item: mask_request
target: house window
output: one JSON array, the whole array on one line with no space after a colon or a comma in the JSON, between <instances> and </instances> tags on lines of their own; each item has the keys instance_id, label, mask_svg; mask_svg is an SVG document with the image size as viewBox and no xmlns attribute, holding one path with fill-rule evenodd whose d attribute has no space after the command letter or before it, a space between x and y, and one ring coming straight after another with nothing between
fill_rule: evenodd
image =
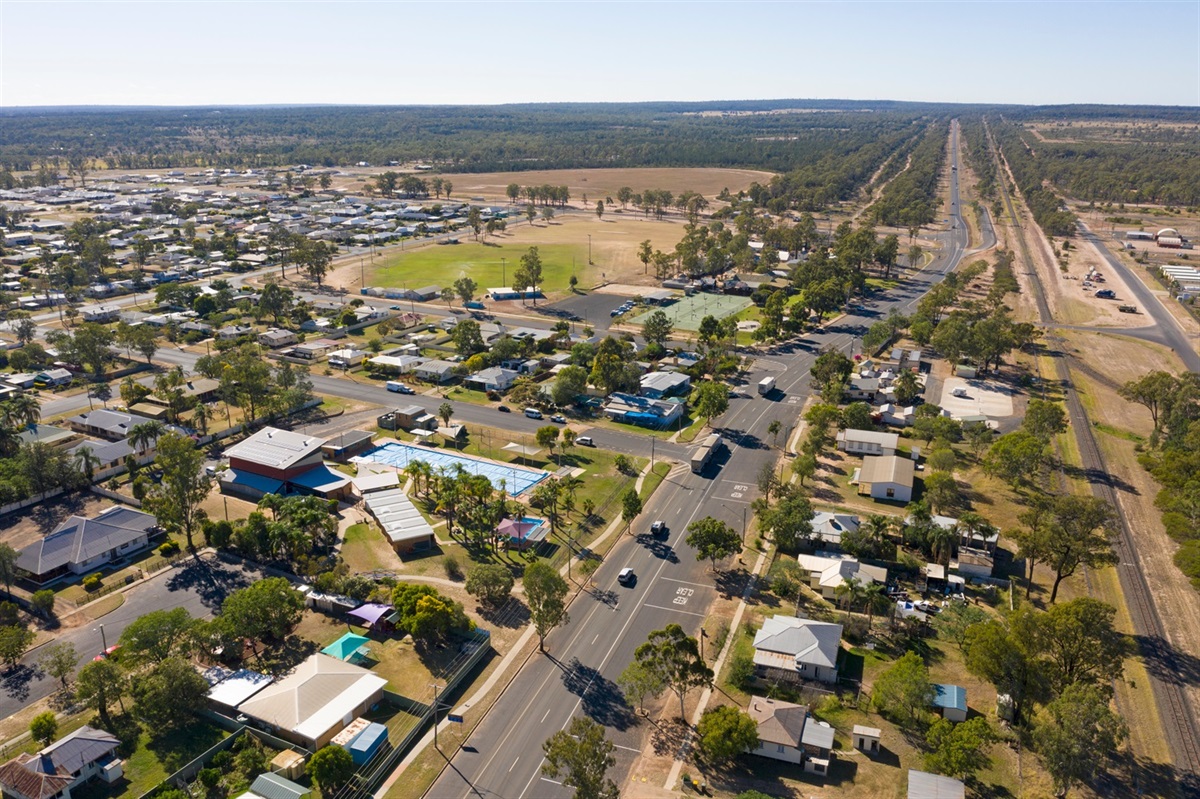
<instances>
[{"instance_id":1,"label":"house window","mask_svg":"<svg viewBox=\"0 0 1200 799\"><path fill-rule=\"evenodd\" d=\"M786 752L785 746L777 744L777 752L781 754L782 754Z\"/></svg>"},{"instance_id":2,"label":"house window","mask_svg":"<svg viewBox=\"0 0 1200 799\"><path fill-rule=\"evenodd\" d=\"M823 764L814 762L813 767L814 771L818 773L825 773L825 765Z\"/></svg>"},{"instance_id":3,"label":"house window","mask_svg":"<svg viewBox=\"0 0 1200 799\"><path fill-rule=\"evenodd\" d=\"M887 497L891 498L895 496L895 490L892 488L887 488L886 493Z\"/></svg>"}]
</instances>

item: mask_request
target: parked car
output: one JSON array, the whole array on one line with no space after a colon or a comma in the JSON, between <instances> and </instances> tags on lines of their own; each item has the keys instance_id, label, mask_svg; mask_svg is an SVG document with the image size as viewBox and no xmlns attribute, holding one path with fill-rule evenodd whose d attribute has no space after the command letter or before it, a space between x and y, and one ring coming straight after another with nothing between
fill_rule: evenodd
<instances>
[{"instance_id":1,"label":"parked car","mask_svg":"<svg viewBox=\"0 0 1200 799\"><path fill-rule=\"evenodd\" d=\"M115 644L108 647L93 658L93 661L98 662L113 657L121 648L121 644Z\"/></svg>"},{"instance_id":2,"label":"parked car","mask_svg":"<svg viewBox=\"0 0 1200 799\"><path fill-rule=\"evenodd\" d=\"M593 447L595 446L594 442L592 438L588 436L578 436L575 441L576 445L580 446Z\"/></svg>"},{"instance_id":3,"label":"parked car","mask_svg":"<svg viewBox=\"0 0 1200 799\"><path fill-rule=\"evenodd\" d=\"M567 419L563 415L559 414L555 414L550 417L550 421L560 424L567 424Z\"/></svg>"},{"instance_id":4,"label":"parked car","mask_svg":"<svg viewBox=\"0 0 1200 799\"><path fill-rule=\"evenodd\" d=\"M511 409L504 405L499 405L497 408L498 412L505 413L511 413Z\"/></svg>"},{"instance_id":5,"label":"parked car","mask_svg":"<svg viewBox=\"0 0 1200 799\"><path fill-rule=\"evenodd\" d=\"M399 305L392 305L388 307L391 310L396 310L394 311L402 310L402 307Z\"/></svg>"},{"instance_id":6,"label":"parked car","mask_svg":"<svg viewBox=\"0 0 1200 799\"><path fill-rule=\"evenodd\" d=\"M525 416L532 419L539 420L543 418L543 415L541 411L535 408L525 408L523 412Z\"/></svg>"}]
</instances>

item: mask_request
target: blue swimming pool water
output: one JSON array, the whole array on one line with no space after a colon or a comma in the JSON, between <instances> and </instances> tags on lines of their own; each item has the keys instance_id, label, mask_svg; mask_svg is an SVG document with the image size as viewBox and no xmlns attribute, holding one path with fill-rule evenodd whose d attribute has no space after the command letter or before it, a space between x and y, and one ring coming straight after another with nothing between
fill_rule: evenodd
<instances>
[{"instance_id":1,"label":"blue swimming pool water","mask_svg":"<svg viewBox=\"0 0 1200 799\"><path fill-rule=\"evenodd\" d=\"M505 481L506 489L511 496L519 495L537 484L549 475L545 471L510 465L474 458L443 450L413 445L397 441L388 441L363 454L360 458L405 469L411 460L426 462L433 469L452 470L457 463L468 473L485 475L497 489L501 480Z\"/></svg>"}]
</instances>

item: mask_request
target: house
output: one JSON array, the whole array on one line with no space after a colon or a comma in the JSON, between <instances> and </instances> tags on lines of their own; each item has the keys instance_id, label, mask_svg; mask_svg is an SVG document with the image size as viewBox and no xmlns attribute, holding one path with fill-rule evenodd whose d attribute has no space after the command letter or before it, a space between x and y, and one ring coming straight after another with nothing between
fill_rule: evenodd
<instances>
[{"instance_id":1,"label":"house","mask_svg":"<svg viewBox=\"0 0 1200 799\"><path fill-rule=\"evenodd\" d=\"M821 775L828 774L834 740L834 728L809 716L808 707L781 700L752 696L747 711L756 724L759 742L757 748L750 750L752 754L792 763L803 765L806 772Z\"/></svg>"},{"instance_id":2,"label":"house","mask_svg":"<svg viewBox=\"0 0 1200 799\"><path fill-rule=\"evenodd\" d=\"M69 574L82 575L108 564L122 559L148 546L150 537L158 532L157 522L154 516L123 506L114 506L91 518L76 516L69 517L44 538L26 547L19 553L17 565L27 579L40 586Z\"/></svg>"},{"instance_id":3,"label":"house","mask_svg":"<svg viewBox=\"0 0 1200 799\"><path fill-rule=\"evenodd\" d=\"M381 355L370 358L367 362L371 370L389 374L405 374L413 371L427 359L413 355L392 356L388 355Z\"/></svg>"},{"instance_id":4,"label":"house","mask_svg":"<svg viewBox=\"0 0 1200 799\"><path fill-rule=\"evenodd\" d=\"M520 375L519 372L499 367L488 367L465 378L464 382L479 390L485 391L504 392L510 389Z\"/></svg>"},{"instance_id":5,"label":"house","mask_svg":"<svg viewBox=\"0 0 1200 799\"><path fill-rule=\"evenodd\" d=\"M874 402L881 387L879 378L873 377L852 376L846 385L845 394L846 400Z\"/></svg>"},{"instance_id":6,"label":"house","mask_svg":"<svg viewBox=\"0 0 1200 799\"><path fill-rule=\"evenodd\" d=\"M82 321L88 322L103 323L115 321L119 318L120 308L116 306L109 306L101 305L83 308L80 315Z\"/></svg>"},{"instance_id":7,"label":"house","mask_svg":"<svg viewBox=\"0 0 1200 799\"><path fill-rule=\"evenodd\" d=\"M951 684L933 684L934 694L932 702L933 707L946 719L953 722L961 722L967 719L968 709L966 688Z\"/></svg>"},{"instance_id":8,"label":"house","mask_svg":"<svg viewBox=\"0 0 1200 799\"><path fill-rule=\"evenodd\" d=\"M221 666L213 666L201 674L211 687L206 694L206 699L219 711L227 714L235 710L242 703L274 681L274 677L247 669L234 671Z\"/></svg>"},{"instance_id":9,"label":"house","mask_svg":"<svg viewBox=\"0 0 1200 799\"><path fill-rule=\"evenodd\" d=\"M325 441L321 448L323 456L332 460L342 463L348 462L350 458L363 452L370 448L375 435L372 431L353 430L345 432Z\"/></svg>"},{"instance_id":10,"label":"house","mask_svg":"<svg viewBox=\"0 0 1200 799\"><path fill-rule=\"evenodd\" d=\"M401 488L396 488L372 492L364 496L364 506L375 519L394 550L401 556L430 550L436 546L436 538L432 528Z\"/></svg>"},{"instance_id":11,"label":"house","mask_svg":"<svg viewBox=\"0 0 1200 799\"><path fill-rule=\"evenodd\" d=\"M301 785L284 776L271 772L266 772L258 775L252 783L248 791L240 795L237 799L309 799L312 795L312 789Z\"/></svg>"},{"instance_id":12,"label":"house","mask_svg":"<svg viewBox=\"0 0 1200 799\"><path fill-rule=\"evenodd\" d=\"M216 336L219 341L230 341L253 334L254 328L250 325L230 325L220 328L217 332Z\"/></svg>"},{"instance_id":13,"label":"house","mask_svg":"<svg viewBox=\"0 0 1200 799\"><path fill-rule=\"evenodd\" d=\"M152 421L150 418L134 414L103 409L97 409L68 418L67 421L71 428L82 433L111 441L119 441L128 438L133 427Z\"/></svg>"},{"instance_id":14,"label":"house","mask_svg":"<svg viewBox=\"0 0 1200 799\"><path fill-rule=\"evenodd\" d=\"M18 432L17 438L21 445L39 443L49 446L65 445L78 437L78 433L73 431L58 427L39 423L27 425Z\"/></svg>"},{"instance_id":15,"label":"house","mask_svg":"<svg viewBox=\"0 0 1200 799\"><path fill-rule=\"evenodd\" d=\"M109 470L117 470L124 468L124 464L127 457L135 455L135 451L127 439L115 442L102 442L91 440L86 440L79 443L67 450L67 454L73 457L82 457L78 454L83 451L89 451L94 460L90 465L92 472L93 479L102 479L108 476ZM149 455L144 455L143 459L149 459Z\"/></svg>"},{"instance_id":16,"label":"house","mask_svg":"<svg viewBox=\"0 0 1200 799\"><path fill-rule=\"evenodd\" d=\"M639 380L639 395L651 399L661 399L673 396L685 396L690 392L691 382L689 375L679 372L670 372L660 371L643 374Z\"/></svg>"},{"instance_id":17,"label":"house","mask_svg":"<svg viewBox=\"0 0 1200 799\"><path fill-rule=\"evenodd\" d=\"M874 499L907 503L912 500L914 477L914 466L912 460L893 455L888 456L869 456L865 458L858 476L858 494L869 495Z\"/></svg>"},{"instance_id":18,"label":"house","mask_svg":"<svg viewBox=\"0 0 1200 799\"><path fill-rule=\"evenodd\" d=\"M899 407L891 403L886 403L878 407L877 415L879 423L892 427L912 427L915 420L915 406Z\"/></svg>"},{"instance_id":19,"label":"house","mask_svg":"<svg viewBox=\"0 0 1200 799\"><path fill-rule=\"evenodd\" d=\"M71 790L97 776L110 786L123 776L122 762L114 756L121 741L109 733L85 725L34 754L24 753L0 766L0 787L3 791L3 796L18 799L71 799Z\"/></svg>"},{"instance_id":20,"label":"house","mask_svg":"<svg viewBox=\"0 0 1200 799\"><path fill-rule=\"evenodd\" d=\"M838 659L842 629L842 625L780 615L766 619L754 639L756 676L770 680L796 683L805 680L814 680L825 683L836 683L838 678Z\"/></svg>"},{"instance_id":21,"label":"house","mask_svg":"<svg viewBox=\"0 0 1200 799\"><path fill-rule=\"evenodd\" d=\"M317 360L339 347L338 343L329 339L321 338L299 344L295 346L292 352L293 356L299 358L307 360Z\"/></svg>"},{"instance_id":22,"label":"house","mask_svg":"<svg viewBox=\"0 0 1200 799\"><path fill-rule=\"evenodd\" d=\"M846 555L801 554L797 556L798 565L807 574L810 586L824 598L835 601L839 599L838 588L851 578L862 584L878 583L886 585L888 572L885 568L860 563L856 558Z\"/></svg>"},{"instance_id":23,"label":"house","mask_svg":"<svg viewBox=\"0 0 1200 799\"><path fill-rule=\"evenodd\" d=\"M409 405L378 417L377 421L380 427L393 430L400 429L409 431L416 430L434 430L437 426L437 417L427 412L423 407L416 405Z\"/></svg>"},{"instance_id":24,"label":"house","mask_svg":"<svg viewBox=\"0 0 1200 799\"><path fill-rule=\"evenodd\" d=\"M56 387L69 384L73 378L72 372L64 368L55 368L38 373L34 379L34 385L40 387Z\"/></svg>"},{"instance_id":25,"label":"house","mask_svg":"<svg viewBox=\"0 0 1200 799\"><path fill-rule=\"evenodd\" d=\"M899 446L899 435L895 433L869 431L854 429L845 429L839 431L836 436L836 443L839 450L856 455L894 455Z\"/></svg>"},{"instance_id":26,"label":"house","mask_svg":"<svg viewBox=\"0 0 1200 799\"><path fill-rule=\"evenodd\" d=\"M450 380L457 365L449 361L437 359L432 359L415 366L413 372L418 379L440 384Z\"/></svg>"},{"instance_id":27,"label":"house","mask_svg":"<svg viewBox=\"0 0 1200 799\"><path fill-rule=\"evenodd\" d=\"M238 707L239 712L270 727L281 737L313 751L322 747L353 719L364 713L381 700L387 680L363 668L317 653L300 663L290 675L261 690Z\"/></svg>"},{"instance_id":28,"label":"house","mask_svg":"<svg viewBox=\"0 0 1200 799\"><path fill-rule=\"evenodd\" d=\"M908 773L908 784L907 799L965 799L965 787L963 782L949 777L919 771L910 769Z\"/></svg>"},{"instance_id":29,"label":"house","mask_svg":"<svg viewBox=\"0 0 1200 799\"><path fill-rule=\"evenodd\" d=\"M843 534L847 532L856 532L860 526L859 517L852 515L826 511L816 511L811 521L813 535L825 545L836 547L840 547Z\"/></svg>"},{"instance_id":30,"label":"house","mask_svg":"<svg viewBox=\"0 0 1200 799\"><path fill-rule=\"evenodd\" d=\"M680 420L683 415L685 403L678 400L658 400L614 391L608 398L603 407L604 413L616 421L661 429L666 428Z\"/></svg>"},{"instance_id":31,"label":"house","mask_svg":"<svg viewBox=\"0 0 1200 799\"><path fill-rule=\"evenodd\" d=\"M271 328L257 335L257 340L259 344L270 349L276 349L295 344L298 339L294 332L277 328Z\"/></svg>"},{"instance_id":32,"label":"house","mask_svg":"<svg viewBox=\"0 0 1200 799\"><path fill-rule=\"evenodd\" d=\"M197 377L186 381L183 385L179 387L184 395L201 403L213 402L219 398L220 382L215 379ZM169 403L161 397L153 393L146 396L143 402L161 406L168 407ZM153 379L147 379L141 382L149 388L153 388Z\"/></svg>"},{"instance_id":33,"label":"house","mask_svg":"<svg viewBox=\"0 0 1200 799\"><path fill-rule=\"evenodd\" d=\"M366 352L352 348L342 348L329 353L328 362L331 367L346 369L355 367L362 363L366 356Z\"/></svg>"}]
</instances>

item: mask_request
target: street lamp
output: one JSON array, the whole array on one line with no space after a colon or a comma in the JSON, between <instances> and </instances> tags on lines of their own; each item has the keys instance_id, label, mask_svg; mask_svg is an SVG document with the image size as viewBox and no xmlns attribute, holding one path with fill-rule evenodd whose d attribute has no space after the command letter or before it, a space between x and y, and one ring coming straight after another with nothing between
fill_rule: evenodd
<instances>
[{"instance_id":1,"label":"street lamp","mask_svg":"<svg viewBox=\"0 0 1200 799\"><path fill-rule=\"evenodd\" d=\"M592 255L592 246L591 244L592 238L591 234L587 234L588 235L589 251L589 265L593 264Z\"/></svg>"},{"instance_id":2,"label":"street lamp","mask_svg":"<svg viewBox=\"0 0 1200 799\"><path fill-rule=\"evenodd\" d=\"M106 639L104 631L104 624L99 624L98 628L102 638L102 645L103 651L107 652L107 646Z\"/></svg>"},{"instance_id":3,"label":"street lamp","mask_svg":"<svg viewBox=\"0 0 1200 799\"><path fill-rule=\"evenodd\" d=\"M506 279L505 275L506 265L506 257L501 257L502 265L502 278L501 283L502 287L507 287Z\"/></svg>"}]
</instances>

